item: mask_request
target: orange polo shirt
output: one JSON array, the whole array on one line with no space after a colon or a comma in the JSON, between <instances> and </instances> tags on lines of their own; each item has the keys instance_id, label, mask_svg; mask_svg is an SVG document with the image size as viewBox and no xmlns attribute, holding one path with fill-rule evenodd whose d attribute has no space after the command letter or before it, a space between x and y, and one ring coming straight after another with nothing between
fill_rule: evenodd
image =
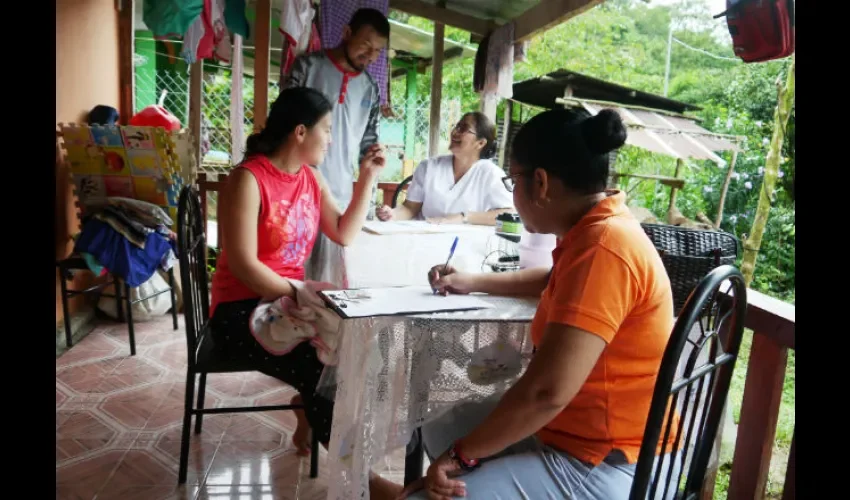
<instances>
[{"instance_id":1,"label":"orange polo shirt","mask_svg":"<svg viewBox=\"0 0 850 500\"><path fill-rule=\"evenodd\" d=\"M637 461L658 370L674 321L671 285L658 253L626 206L624 192L613 191L578 222L563 238L553 253L553 270L547 287L543 293L531 327L533 343L540 346L547 323L570 325L599 336L607 345L585 383L567 407L537 434L542 441L583 461L598 466L613 449L621 450L631 464Z\"/></svg>"}]
</instances>

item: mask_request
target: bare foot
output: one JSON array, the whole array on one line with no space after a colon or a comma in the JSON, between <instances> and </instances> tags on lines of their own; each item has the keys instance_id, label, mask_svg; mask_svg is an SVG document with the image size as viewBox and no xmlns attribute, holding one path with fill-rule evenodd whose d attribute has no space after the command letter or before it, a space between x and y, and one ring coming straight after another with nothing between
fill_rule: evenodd
<instances>
[{"instance_id":1,"label":"bare foot","mask_svg":"<svg viewBox=\"0 0 850 500\"><path fill-rule=\"evenodd\" d=\"M403 486L392 482L376 474L372 473L369 480L370 500L396 500L403 490Z\"/></svg>"},{"instance_id":2,"label":"bare foot","mask_svg":"<svg viewBox=\"0 0 850 500\"><path fill-rule=\"evenodd\" d=\"M297 427L292 438L293 445L296 447L296 456L309 456L311 452L311 430L305 414L302 409L293 410L297 420ZM296 394L290 401L290 404L297 405L304 404L300 395Z\"/></svg>"}]
</instances>

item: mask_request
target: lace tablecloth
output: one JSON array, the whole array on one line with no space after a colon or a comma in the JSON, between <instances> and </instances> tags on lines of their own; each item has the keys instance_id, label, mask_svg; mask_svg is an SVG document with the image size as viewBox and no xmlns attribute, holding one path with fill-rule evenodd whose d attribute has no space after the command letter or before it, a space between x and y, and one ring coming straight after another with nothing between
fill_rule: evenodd
<instances>
[{"instance_id":1,"label":"lace tablecloth","mask_svg":"<svg viewBox=\"0 0 850 500\"><path fill-rule=\"evenodd\" d=\"M437 417L459 403L482 400L507 389L526 368L532 352L528 329L536 307L536 299L484 296L495 308L486 310L401 317L386 317L343 321L338 367L325 369L319 391L335 400L334 417L328 456L329 480L329 499L368 498L369 469L391 452L406 445L414 429ZM428 268L445 260L455 234L375 236L363 233L352 247L345 249L345 269L350 287L417 285L425 284ZM459 234L460 242L452 262L457 268L480 272L482 261L502 243L493 241L493 229L467 230Z\"/></svg>"}]
</instances>

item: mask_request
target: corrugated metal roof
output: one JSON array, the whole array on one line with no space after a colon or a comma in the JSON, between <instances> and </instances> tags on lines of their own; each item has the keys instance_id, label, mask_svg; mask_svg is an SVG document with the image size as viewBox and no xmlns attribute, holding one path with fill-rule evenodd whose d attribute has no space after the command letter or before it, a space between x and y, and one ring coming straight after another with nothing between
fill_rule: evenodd
<instances>
[{"instance_id":1,"label":"corrugated metal roof","mask_svg":"<svg viewBox=\"0 0 850 500\"><path fill-rule=\"evenodd\" d=\"M594 115L603 109L613 109L621 116L628 129L627 144L661 154L683 159L709 160L722 165L726 162L717 155L715 151L740 150L733 137L713 133L701 127L693 120L687 118L644 109L631 108L627 106L604 105L575 99L570 99Z\"/></svg>"},{"instance_id":2,"label":"corrugated metal roof","mask_svg":"<svg viewBox=\"0 0 850 500\"><path fill-rule=\"evenodd\" d=\"M513 83L513 100L523 103L550 109L559 107L558 99L568 95L579 100L616 103L623 105L667 111L677 113L701 110L697 106L615 83L564 69L560 69L541 76Z\"/></svg>"}]
</instances>

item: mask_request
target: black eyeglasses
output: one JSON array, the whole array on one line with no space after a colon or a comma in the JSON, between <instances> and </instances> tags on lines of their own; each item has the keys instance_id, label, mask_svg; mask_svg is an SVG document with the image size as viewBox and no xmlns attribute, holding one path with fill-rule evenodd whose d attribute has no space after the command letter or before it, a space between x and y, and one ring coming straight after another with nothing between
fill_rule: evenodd
<instances>
[{"instance_id":1,"label":"black eyeglasses","mask_svg":"<svg viewBox=\"0 0 850 500\"><path fill-rule=\"evenodd\" d=\"M477 132L473 129L466 123L462 121L457 124L453 127L452 132L456 132L460 134L471 133L477 136Z\"/></svg>"},{"instance_id":2,"label":"black eyeglasses","mask_svg":"<svg viewBox=\"0 0 850 500\"><path fill-rule=\"evenodd\" d=\"M503 185L508 192L513 192L515 184L515 179L522 176L522 173L513 173L515 174L510 174L502 178Z\"/></svg>"}]
</instances>

